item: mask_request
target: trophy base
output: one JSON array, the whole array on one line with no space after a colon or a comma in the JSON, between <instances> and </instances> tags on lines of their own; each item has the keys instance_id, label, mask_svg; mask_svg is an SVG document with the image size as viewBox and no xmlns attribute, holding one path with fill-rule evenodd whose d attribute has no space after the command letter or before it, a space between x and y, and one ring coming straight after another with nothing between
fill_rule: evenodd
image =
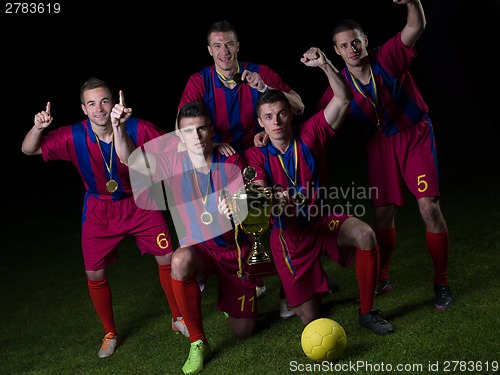
<instances>
[{"instance_id":1,"label":"trophy base","mask_svg":"<svg viewBox=\"0 0 500 375\"><path fill-rule=\"evenodd\" d=\"M273 261L272 260L264 262L249 264L245 264L245 275L248 279L253 280L264 277L273 276L278 274Z\"/></svg>"}]
</instances>

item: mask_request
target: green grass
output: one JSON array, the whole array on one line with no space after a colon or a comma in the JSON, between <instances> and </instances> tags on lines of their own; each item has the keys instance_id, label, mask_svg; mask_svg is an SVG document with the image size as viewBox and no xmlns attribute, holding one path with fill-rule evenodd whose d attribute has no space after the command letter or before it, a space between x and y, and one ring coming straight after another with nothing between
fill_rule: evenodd
<instances>
[{"instance_id":1,"label":"green grass","mask_svg":"<svg viewBox=\"0 0 500 375\"><path fill-rule=\"evenodd\" d=\"M206 364L203 374L301 374L324 373L348 374L395 373L473 373L488 374L494 371L476 371L444 370L447 361L499 362L500 345L498 331L500 308L498 287L500 258L500 200L497 181L484 178L489 171L486 165L483 170L467 170L468 183L463 183L463 169L447 170L443 191L442 208L450 229L450 248L449 271L451 286L456 298L456 306L444 311L434 310L433 303L431 260L425 248L423 225L414 202L410 199L397 215L397 247L392 260L391 276L394 292L376 298L375 304L395 326L396 332L389 336L377 336L357 324L357 306L353 302L357 289L353 266L343 269L330 262L324 261L326 270L337 277L341 285L340 292L325 298L324 315L340 322L347 332L348 344L345 354L334 364L347 366L359 362L374 366L393 365L393 371L368 371L364 369L325 372L308 369L294 372L290 364L313 365L301 351L300 337L303 326L296 317L285 321L278 316L278 277L265 278L268 292L259 302L259 330L254 336L246 340L233 339L227 320L215 307L217 292L216 279L212 277L204 291L203 305L205 329L214 354ZM168 306L160 285L155 260L149 256L141 257L132 239L125 241L120 251L120 262L109 268L109 281L112 288L116 322L124 341L112 357L103 360L96 357L103 331L88 295L80 248L80 198L76 192L55 205L51 197L32 201L10 218L10 223L2 229L2 261L0 265L1 287L0 374L182 374L181 368L188 354L188 339L171 331ZM394 371L397 364L422 365L424 370ZM428 363L439 364L439 370L432 372L427 370ZM347 173L344 183L354 176ZM369 213L364 219L371 221Z\"/></svg>"}]
</instances>

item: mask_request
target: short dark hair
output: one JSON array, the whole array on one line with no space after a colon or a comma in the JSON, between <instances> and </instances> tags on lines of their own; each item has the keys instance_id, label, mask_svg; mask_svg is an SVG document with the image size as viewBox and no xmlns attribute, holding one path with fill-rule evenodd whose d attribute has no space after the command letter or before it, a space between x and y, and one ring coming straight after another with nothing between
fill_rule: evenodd
<instances>
[{"instance_id":1,"label":"short dark hair","mask_svg":"<svg viewBox=\"0 0 500 375\"><path fill-rule=\"evenodd\" d=\"M107 83L101 79L95 77L91 77L86 81L83 84L80 89L80 100L82 104L85 104L83 96L84 92L90 90L98 88L103 88L107 89L110 93L111 97L110 99L113 100L112 93L111 89Z\"/></svg>"},{"instance_id":2,"label":"short dark hair","mask_svg":"<svg viewBox=\"0 0 500 375\"><path fill-rule=\"evenodd\" d=\"M357 30L363 35L364 35L364 31L362 27L358 22L351 19L345 19L340 21L339 21L334 28L332 32L332 37L334 45L336 45L336 37L339 33L352 30Z\"/></svg>"},{"instance_id":3,"label":"short dark hair","mask_svg":"<svg viewBox=\"0 0 500 375\"><path fill-rule=\"evenodd\" d=\"M275 103L280 101L285 103L290 110L291 106L289 101L285 94L281 90L273 89L268 89L264 93L260 94L257 102L256 107L257 116L260 117L260 109L262 105Z\"/></svg>"},{"instance_id":4,"label":"short dark hair","mask_svg":"<svg viewBox=\"0 0 500 375\"><path fill-rule=\"evenodd\" d=\"M211 115L208 109L204 103L199 101L192 101L194 102L189 102L183 105L180 109L177 116L177 120L178 128L181 129L181 120L185 118L205 117L209 126L212 122L211 121Z\"/></svg>"},{"instance_id":5,"label":"short dark hair","mask_svg":"<svg viewBox=\"0 0 500 375\"><path fill-rule=\"evenodd\" d=\"M233 32L233 33L235 37L236 41L238 41L238 35L236 30L234 26L230 24L227 20L222 20L214 23L210 26L207 32L207 42L209 46L210 44L210 35L215 32Z\"/></svg>"}]
</instances>

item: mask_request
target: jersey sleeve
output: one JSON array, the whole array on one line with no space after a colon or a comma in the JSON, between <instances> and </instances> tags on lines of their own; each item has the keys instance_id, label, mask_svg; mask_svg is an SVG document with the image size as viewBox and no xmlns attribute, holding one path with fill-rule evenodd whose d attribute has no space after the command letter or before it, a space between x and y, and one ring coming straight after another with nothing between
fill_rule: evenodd
<instances>
[{"instance_id":1,"label":"jersey sleeve","mask_svg":"<svg viewBox=\"0 0 500 375\"><path fill-rule=\"evenodd\" d=\"M265 158L260 148L256 147L257 146L252 146L244 152L244 157L246 161L246 165L253 167L256 171L256 176L255 181L264 181L265 185L267 185L269 180L268 176L265 169Z\"/></svg>"},{"instance_id":2,"label":"jersey sleeve","mask_svg":"<svg viewBox=\"0 0 500 375\"><path fill-rule=\"evenodd\" d=\"M328 146L335 133L331 126L327 122L324 115L324 110L321 110L300 126L300 138L308 148L316 152L322 153Z\"/></svg>"},{"instance_id":3,"label":"jersey sleeve","mask_svg":"<svg viewBox=\"0 0 500 375\"><path fill-rule=\"evenodd\" d=\"M330 86L329 85L320 99L318 104L317 111L322 110L326 107L333 97L334 96L332 87Z\"/></svg>"},{"instance_id":4,"label":"jersey sleeve","mask_svg":"<svg viewBox=\"0 0 500 375\"><path fill-rule=\"evenodd\" d=\"M149 121L140 119L138 121L138 142L137 147L145 143L165 134L166 132L162 129L156 125Z\"/></svg>"},{"instance_id":5,"label":"jersey sleeve","mask_svg":"<svg viewBox=\"0 0 500 375\"><path fill-rule=\"evenodd\" d=\"M70 126L65 126L58 128L51 131L44 136L43 137L41 142L40 147L42 151L42 156L45 161L56 160L62 160L69 161L71 160L69 144L72 140L72 132Z\"/></svg>"},{"instance_id":6,"label":"jersey sleeve","mask_svg":"<svg viewBox=\"0 0 500 375\"><path fill-rule=\"evenodd\" d=\"M398 32L395 36L384 43L381 47L376 50L376 58L383 67L393 75L396 77L400 77L404 72L408 71L413 60L416 55L416 51L414 47L409 47L404 44L401 39L401 32Z\"/></svg>"},{"instance_id":7,"label":"jersey sleeve","mask_svg":"<svg viewBox=\"0 0 500 375\"><path fill-rule=\"evenodd\" d=\"M267 66L263 65L259 65L259 69L258 72L261 77L266 84L270 87L280 90L287 93L291 91L291 88L282 80L280 76Z\"/></svg>"},{"instance_id":8,"label":"jersey sleeve","mask_svg":"<svg viewBox=\"0 0 500 375\"><path fill-rule=\"evenodd\" d=\"M202 75L198 72L192 75L191 75L187 82L183 92L178 106L178 110L185 104L189 102L198 101L203 101L204 97L204 90L205 92L204 81Z\"/></svg>"}]
</instances>

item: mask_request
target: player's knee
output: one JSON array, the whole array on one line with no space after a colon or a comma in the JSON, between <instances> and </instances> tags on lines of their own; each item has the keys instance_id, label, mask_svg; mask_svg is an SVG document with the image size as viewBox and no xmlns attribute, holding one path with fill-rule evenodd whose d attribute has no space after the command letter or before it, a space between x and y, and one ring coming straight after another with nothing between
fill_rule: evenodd
<instances>
[{"instance_id":1,"label":"player's knee","mask_svg":"<svg viewBox=\"0 0 500 375\"><path fill-rule=\"evenodd\" d=\"M440 206L438 201L428 200L420 200L419 203L419 207L422 218L426 224L438 223L444 221L441 211Z\"/></svg>"},{"instance_id":2,"label":"player's knee","mask_svg":"<svg viewBox=\"0 0 500 375\"><path fill-rule=\"evenodd\" d=\"M238 338L239 339L244 339L250 336L255 332L256 326L256 320L254 319L232 319L231 323L232 329L234 336Z\"/></svg>"},{"instance_id":3,"label":"player's knee","mask_svg":"<svg viewBox=\"0 0 500 375\"><path fill-rule=\"evenodd\" d=\"M193 273L192 268L192 262L190 257L186 254L179 254L174 255L171 260L171 274L174 279L179 280L185 280L189 278Z\"/></svg>"},{"instance_id":4,"label":"player's knee","mask_svg":"<svg viewBox=\"0 0 500 375\"><path fill-rule=\"evenodd\" d=\"M375 233L369 225L364 223L358 227L355 232L356 238L357 248L370 250L375 248L377 244L376 239Z\"/></svg>"}]
</instances>

